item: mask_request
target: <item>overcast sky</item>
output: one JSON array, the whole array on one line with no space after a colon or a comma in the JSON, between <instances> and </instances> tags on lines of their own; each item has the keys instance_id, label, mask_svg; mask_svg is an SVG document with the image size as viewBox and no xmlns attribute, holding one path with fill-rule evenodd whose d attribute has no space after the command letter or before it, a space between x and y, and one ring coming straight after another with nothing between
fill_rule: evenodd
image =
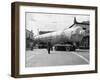
<instances>
[{"instance_id":1,"label":"overcast sky","mask_svg":"<svg viewBox=\"0 0 100 80\"><path fill-rule=\"evenodd\" d=\"M49 14L41 13L26 13L26 29L27 29L31 31L32 30L36 36L37 33L38 35L38 31L55 31L62 30L69 27L73 24L74 17L76 17L78 22L87 21L89 21L89 16L87 15L73 15L65 14L67 15L61 14L51 14L47 13Z\"/></svg>"}]
</instances>

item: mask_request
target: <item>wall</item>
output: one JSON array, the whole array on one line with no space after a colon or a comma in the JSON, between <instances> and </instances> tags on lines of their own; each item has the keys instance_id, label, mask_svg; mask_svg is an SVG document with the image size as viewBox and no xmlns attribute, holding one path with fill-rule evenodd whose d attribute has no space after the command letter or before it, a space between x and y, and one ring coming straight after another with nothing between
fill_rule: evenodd
<instances>
[{"instance_id":1,"label":"wall","mask_svg":"<svg viewBox=\"0 0 100 80\"><path fill-rule=\"evenodd\" d=\"M1 0L0 5L0 65L1 63L0 68L0 80L17 80L14 78L10 77L11 60L10 61L11 57L11 2L16 1L14 0ZM100 80L100 68L99 69L99 73L95 74L88 74L72 75L57 76L47 77L31 78L27 78L17 79L20 80ZM29 0L30 2L34 2L49 3L64 4L85 5L94 6L92 5L97 6L98 6L99 10L100 8L100 2L99 2L100 0ZM99 64L100 60L100 54L98 54L98 58L99 58L98 61L99 65L97 66L100 67L100 62ZM98 24L98 34L100 33L99 30L100 30L99 28L100 24ZM100 42L100 37L98 37L98 45ZM27 0L15 0L18 1L29 1ZM98 21L99 23L100 19L100 15L98 15L99 20ZM99 13L97 14L100 14L100 10ZM98 53L100 52L100 49L99 51Z\"/></svg>"}]
</instances>

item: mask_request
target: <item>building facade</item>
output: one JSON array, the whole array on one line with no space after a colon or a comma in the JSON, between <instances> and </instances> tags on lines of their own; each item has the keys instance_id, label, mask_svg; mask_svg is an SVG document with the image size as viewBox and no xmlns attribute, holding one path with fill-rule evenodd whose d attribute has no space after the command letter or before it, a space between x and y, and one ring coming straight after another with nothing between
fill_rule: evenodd
<instances>
[{"instance_id":1,"label":"building facade","mask_svg":"<svg viewBox=\"0 0 100 80\"><path fill-rule=\"evenodd\" d=\"M32 49L33 48L32 45L33 47L34 36L33 32L26 29L26 50Z\"/></svg>"}]
</instances>

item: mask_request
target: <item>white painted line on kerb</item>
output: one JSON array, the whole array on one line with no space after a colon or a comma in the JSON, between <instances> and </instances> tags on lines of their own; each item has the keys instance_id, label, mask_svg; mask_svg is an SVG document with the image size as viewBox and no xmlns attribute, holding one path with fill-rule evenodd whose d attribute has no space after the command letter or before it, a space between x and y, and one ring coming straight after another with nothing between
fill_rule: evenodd
<instances>
[{"instance_id":1,"label":"white painted line on kerb","mask_svg":"<svg viewBox=\"0 0 100 80\"><path fill-rule=\"evenodd\" d=\"M89 60L82 56L74 52L70 52L75 55L76 55L88 63L89 63Z\"/></svg>"}]
</instances>

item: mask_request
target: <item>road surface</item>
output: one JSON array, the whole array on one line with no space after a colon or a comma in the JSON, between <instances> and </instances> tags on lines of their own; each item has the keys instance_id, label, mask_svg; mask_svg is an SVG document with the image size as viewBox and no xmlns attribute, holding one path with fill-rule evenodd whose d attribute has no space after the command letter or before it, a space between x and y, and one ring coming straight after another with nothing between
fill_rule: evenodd
<instances>
[{"instance_id":1,"label":"road surface","mask_svg":"<svg viewBox=\"0 0 100 80\"><path fill-rule=\"evenodd\" d=\"M49 55L48 52L46 49L34 49L33 51L27 50L25 54L26 55L25 58L25 66L28 67L36 67L49 66L53 66L68 65L82 65L89 64L89 60L90 62L89 57L89 50L81 50L79 49L75 51L51 51L51 52Z\"/></svg>"}]
</instances>

